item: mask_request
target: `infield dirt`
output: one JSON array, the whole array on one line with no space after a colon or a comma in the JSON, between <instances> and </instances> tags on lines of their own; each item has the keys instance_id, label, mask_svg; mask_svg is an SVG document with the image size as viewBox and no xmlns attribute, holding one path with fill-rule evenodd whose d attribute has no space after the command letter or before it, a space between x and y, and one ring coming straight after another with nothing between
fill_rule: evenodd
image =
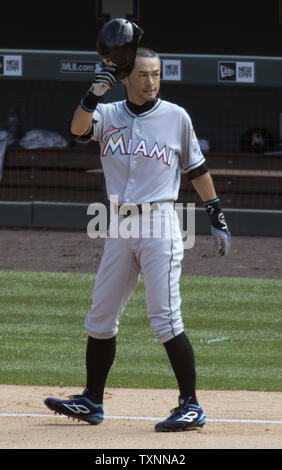
<instances>
[{"instance_id":1,"label":"infield dirt","mask_svg":"<svg viewBox=\"0 0 282 470\"><path fill-rule=\"evenodd\" d=\"M282 400L281 393L269 392L235 391L198 391L198 395L207 417L207 423L201 430L179 433L155 433L154 426L159 418L165 418L177 402L177 390L106 389L104 405L106 417L101 425L94 426L55 415L48 410L42 401L48 396L65 397L82 391L77 388L42 387L27 387L7 385L0 385L0 429L2 449L282 449L282 422L281 418ZM280 424L270 422L280 420Z\"/></svg>"},{"instance_id":2,"label":"infield dirt","mask_svg":"<svg viewBox=\"0 0 282 470\"><path fill-rule=\"evenodd\" d=\"M65 397L82 391L76 388L17 386L2 384L0 388L0 432L2 449L282 449L282 394L278 392L232 391L198 391L199 400L207 416L207 423L202 430L182 433L154 433L154 425L158 419L166 417L177 402L177 390L106 389L105 400L106 419L98 427L52 415L43 402L47 396ZM43 230L2 230L0 232L0 243L2 255L0 262L0 270L77 272L86 273L96 272L103 252L103 240L93 240L88 238L85 233ZM282 239L263 237L233 237L231 254L225 258L217 258L210 236L197 236L194 249L185 251L182 273L186 275L248 277L278 279L282 279Z\"/></svg>"}]
</instances>

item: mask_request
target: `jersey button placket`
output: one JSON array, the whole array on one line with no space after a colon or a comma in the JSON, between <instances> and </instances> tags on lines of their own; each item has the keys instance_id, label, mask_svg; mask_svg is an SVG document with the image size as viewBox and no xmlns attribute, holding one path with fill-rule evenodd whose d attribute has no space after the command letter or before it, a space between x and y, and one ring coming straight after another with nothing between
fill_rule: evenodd
<instances>
[{"instance_id":1,"label":"jersey button placket","mask_svg":"<svg viewBox=\"0 0 282 470\"><path fill-rule=\"evenodd\" d=\"M131 154L129 157L130 161L129 162L129 172L128 181L125 193L125 200L129 202L135 202L134 198L136 179L135 177L137 160L137 156L133 156L132 153ZM140 140L140 132L138 124L138 118L135 118L132 127L132 140L133 146L131 150L133 152L137 142Z\"/></svg>"}]
</instances>

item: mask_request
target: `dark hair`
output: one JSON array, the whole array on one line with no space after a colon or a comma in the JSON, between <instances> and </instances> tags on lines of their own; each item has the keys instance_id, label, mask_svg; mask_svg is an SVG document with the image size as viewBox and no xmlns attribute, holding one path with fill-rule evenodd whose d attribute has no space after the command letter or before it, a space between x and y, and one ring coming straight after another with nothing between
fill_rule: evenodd
<instances>
[{"instance_id":1,"label":"dark hair","mask_svg":"<svg viewBox=\"0 0 282 470\"><path fill-rule=\"evenodd\" d=\"M138 47L137 50L136 56L139 57L156 58L160 59L159 55L151 49L150 48L142 47Z\"/></svg>"}]
</instances>

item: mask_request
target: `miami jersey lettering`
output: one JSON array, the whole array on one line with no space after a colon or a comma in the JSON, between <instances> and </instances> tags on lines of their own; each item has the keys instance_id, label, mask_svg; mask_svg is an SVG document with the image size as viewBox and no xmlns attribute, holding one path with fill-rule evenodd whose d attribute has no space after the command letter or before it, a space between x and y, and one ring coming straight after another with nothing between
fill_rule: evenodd
<instances>
[{"instance_id":1,"label":"miami jersey lettering","mask_svg":"<svg viewBox=\"0 0 282 470\"><path fill-rule=\"evenodd\" d=\"M138 204L153 201L158 202L170 200L177 200L180 185L181 171L188 172L204 163L205 159L201 151L189 116L184 108L158 98L156 103L149 111L136 115L127 107L126 100L105 104L100 102L94 113L94 128L93 139L99 141L101 150L101 161L105 176L108 196L117 195L120 203L131 202Z\"/></svg>"},{"instance_id":2,"label":"miami jersey lettering","mask_svg":"<svg viewBox=\"0 0 282 470\"><path fill-rule=\"evenodd\" d=\"M114 135L121 129L118 129L113 126L111 126L109 130L104 134L103 139L104 140L106 136L106 141L101 151L101 157L105 156L109 151L112 156L118 151L120 155L138 155L139 153L145 157L150 158L156 157L159 160L163 160L161 161L169 166L174 151L170 149L165 146L164 145L161 149L156 141L150 151L148 151L148 145L146 139L142 139L133 145L133 138L125 139L122 132L114 141Z\"/></svg>"}]
</instances>

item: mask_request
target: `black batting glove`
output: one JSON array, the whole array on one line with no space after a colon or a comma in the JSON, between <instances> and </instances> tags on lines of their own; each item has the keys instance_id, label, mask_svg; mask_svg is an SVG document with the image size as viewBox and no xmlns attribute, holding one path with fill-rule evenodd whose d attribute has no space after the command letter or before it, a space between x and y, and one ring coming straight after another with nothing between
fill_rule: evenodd
<instances>
[{"instance_id":1,"label":"black batting glove","mask_svg":"<svg viewBox=\"0 0 282 470\"><path fill-rule=\"evenodd\" d=\"M210 218L211 226L211 233L213 237L218 254L222 256L227 255L230 250L231 242L231 236L223 213L220 206L220 202L218 198L214 199L215 200L208 201L204 203L205 208Z\"/></svg>"},{"instance_id":2,"label":"black batting glove","mask_svg":"<svg viewBox=\"0 0 282 470\"><path fill-rule=\"evenodd\" d=\"M93 83L90 89L96 96L100 96L104 95L104 93L112 88L116 85L117 81L117 79L115 75L116 69L116 68L111 66L107 66L103 68L100 71L95 73Z\"/></svg>"},{"instance_id":3,"label":"black batting glove","mask_svg":"<svg viewBox=\"0 0 282 470\"><path fill-rule=\"evenodd\" d=\"M88 91L81 101L80 104L83 109L88 112L94 112L95 108L96 108L97 104L103 95L109 90L114 87L117 82L116 71L115 67L110 66L106 66L99 71L97 71L94 75L93 83Z\"/></svg>"}]
</instances>

